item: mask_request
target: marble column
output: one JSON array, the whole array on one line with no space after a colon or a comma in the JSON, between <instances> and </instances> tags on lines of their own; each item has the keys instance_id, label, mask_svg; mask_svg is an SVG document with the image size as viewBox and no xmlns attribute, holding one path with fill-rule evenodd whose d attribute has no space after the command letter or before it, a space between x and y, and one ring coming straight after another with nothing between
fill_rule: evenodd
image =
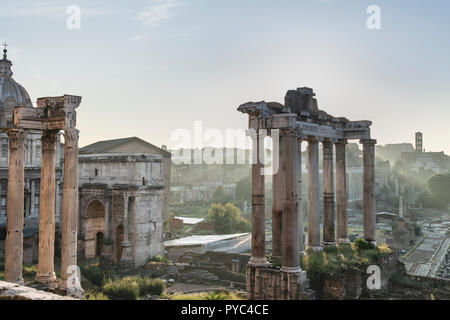
<instances>
[{"instance_id":1,"label":"marble column","mask_svg":"<svg viewBox=\"0 0 450 320\"><path fill-rule=\"evenodd\" d=\"M285 188L284 181L284 170L282 161L283 157L283 150L282 146L283 142L283 137L279 136L278 150L277 151L274 143L274 153L278 151L279 159L279 165L278 172L273 175L272 180L272 189L273 193L272 208L272 258L281 259L282 255L282 218L284 199L284 192Z\"/></svg>"},{"instance_id":2,"label":"marble column","mask_svg":"<svg viewBox=\"0 0 450 320\"><path fill-rule=\"evenodd\" d=\"M263 141L259 136L258 131L255 137L253 137L253 153L252 176L252 225L251 248L251 257L248 264L251 266L266 266L268 263L265 254L265 191L263 169Z\"/></svg>"},{"instance_id":3,"label":"marble column","mask_svg":"<svg viewBox=\"0 0 450 320\"><path fill-rule=\"evenodd\" d=\"M319 151L318 140L313 137L309 137L308 140L308 248L314 251L318 251L322 250L320 239L320 222L319 187Z\"/></svg>"},{"instance_id":4,"label":"marble column","mask_svg":"<svg viewBox=\"0 0 450 320\"><path fill-rule=\"evenodd\" d=\"M333 155L333 144L330 139L326 139L323 143L323 242L324 246L331 246L336 244L335 239L335 221L334 198Z\"/></svg>"},{"instance_id":5,"label":"marble column","mask_svg":"<svg viewBox=\"0 0 450 320\"><path fill-rule=\"evenodd\" d=\"M347 188L346 184L347 179L346 172L346 148L347 140L339 140L335 143L336 151L336 198L337 206L337 242L341 244L342 243L349 243L348 235L347 200Z\"/></svg>"},{"instance_id":6,"label":"marble column","mask_svg":"<svg viewBox=\"0 0 450 320\"><path fill-rule=\"evenodd\" d=\"M79 196L78 187L78 154L79 150L78 145L79 131L74 128L69 128L64 130L64 167L63 178L62 205L60 217L61 233L61 287L67 290L68 295L76 296L81 295L81 287L80 280L77 273L77 248L78 226L78 200Z\"/></svg>"},{"instance_id":7,"label":"marble column","mask_svg":"<svg viewBox=\"0 0 450 320\"><path fill-rule=\"evenodd\" d=\"M6 229L5 252L5 268L4 277L5 281L16 283L23 284L22 272L23 252L23 235L24 213L24 142L26 134L23 130L16 130L12 129L7 131L9 139L9 161L8 178L7 201L7 214Z\"/></svg>"},{"instance_id":8,"label":"marble column","mask_svg":"<svg viewBox=\"0 0 450 320\"><path fill-rule=\"evenodd\" d=\"M297 193L298 191L298 138L295 132L287 131L283 133L283 166L285 169L285 190L284 209L282 217L282 241L283 245L282 256L282 264L281 271L291 273L296 273L301 272L300 263L299 237L298 206L299 206Z\"/></svg>"},{"instance_id":9,"label":"marble column","mask_svg":"<svg viewBox=\"0 0 450 320\"><path fill-rule=\"evenodd\" d=\"M375 180L375 148L376 140L372 139L362 139L361 142L363 145L363 220L364 238L368 241L376 245L376 223Z\"/></svg>"},{"instance_id":10,"label":"marble column","mask_svg":"<svg viewBox=\"0 0 450 320\"><path fill-rule=\"evenodd\" d=\"M55 166L56 136L58 131L54 130L44 130L41 138L42 150L40 196L39 236L39 246L38 269L35 281L48 284L53 283L56 279L54 268L54 255L55 233L55 191L56 187Z\"/></svg>"},{"instance_id":11,"label":"marble column","mask_svg":"<svg viewBox=\"0 0 450 320\"><path fill-rule=\"evenodd\" d=\"M298 220L299 250L300 254L304 254L305 250L304 234L303 221L303 217L302 194L302 153L301 148L302 140L298 138L297 159L297 204L298 204L297 208Z\"/></svg>"}]
</instances>

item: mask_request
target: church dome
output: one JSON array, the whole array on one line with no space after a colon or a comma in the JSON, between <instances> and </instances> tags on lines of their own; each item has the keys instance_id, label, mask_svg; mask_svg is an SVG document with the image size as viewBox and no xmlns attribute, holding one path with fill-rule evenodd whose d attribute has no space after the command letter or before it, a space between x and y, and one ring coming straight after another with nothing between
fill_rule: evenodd
<instances>
[{"instance_id":1,"label":"church dome","mask_svg":"<svg viewBox=\"0 0 450 320\"><path fill-rule=\"evenodd\" d=\"M13 74L11 70L12 62L7 59L7 51L5 48L3 51L3 58L0 62L0 103L4 105L6 104L14 103L13 107L17 105L23 106L27 106L32 107L32 103L30 98L26 90L18 83L12 78ZM11 101L10 103L6 102Z\"/></svg>"},{"instance_id":2,"label":"church dome","mask_svg":"<svg viewBox=\"0 0 450 320\"><path fill-rule=\"evenodd\" d=\"M15 81L12 77L13 74L11 70L12 62L7 59L7 55L6 44L3 53L3 58L0 62L0 127L10 127L12 120L13 107L18 106L32 107L32 103L30 98L25 88Z\"/></svg>"}]
</instances>

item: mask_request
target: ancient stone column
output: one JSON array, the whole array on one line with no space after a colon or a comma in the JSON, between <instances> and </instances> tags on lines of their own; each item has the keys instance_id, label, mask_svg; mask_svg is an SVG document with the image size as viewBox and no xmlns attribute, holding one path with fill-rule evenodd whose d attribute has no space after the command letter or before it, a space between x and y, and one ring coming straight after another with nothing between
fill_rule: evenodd
<instances>
[{"instance_id":1,"label":"ancient stone column","mask_svg":"<svg viewBox=\"0 0 450 320\"><path fill-rule=\"evenodd\" d=\"M400 218L404 218L404 199L401 195L399 199L399 216Z\"/></svg>"},{"instance_id":2,"label":"ancient stone column","mask_svg":"<svg viewBox=\"0 0 450 320\"><path fill-rule=\"evenodd\" d=\"M322 250L320 239L320 215L319 208L320 210L319 199L319 153L318 140L311 136L308 140L308 248L317 251Z\"/></svg>"},{"instance_id":3,"label":"ancient stone column","mask_svg":"<svg viewBox=\"0 0 450 320\"><path fill-rule=\"evenodd\" d=\"M297 196L298 188L298 146L299 148L298 138L295 132L285 130L283 138L283 166L285 169L285 192L284 209L282 217L283 226L282 227L283 232L282 235L283 240L282 261L281 271L291 273L296 273L301 272L300 266L299 235L298 195Z\"/></svg>"},{"instance_id":4,"label":"ancient stone column","mask_svg":"<svg viewBox=\"0 0 450 320\"><path fill-rule=\"evenodd\" d=\"M336 182L337 220L337 243L349 243L348 235L347 216L347 203L346 180L346 154L345 150L346 148L347 140L339 140L335 142L336 152Z\"/></svg>"},{"instance_id":5,"label":"ancient stone column","mask_svg":"<svg viewBox=\"0 0 450 320\"><path fill-rule=\"evenodd\" d=\"M67 290L68 295L77 296L82 295L80 280L77 273L77 251L78 219L78 152L79 152L78 145L79 131L74 128L67 128L64 132L64 162L63 185L62 206L60 223L61 227L61 288Z\"/></svg>"},{"instance_id":6,"label":"ancient stone column","mask_svg":"<svg viewBox=\"0 0 450 320\"><path fill-rule=\"evenodd\" d=\"M376 228L375 187L375 148L376 140L372 139L362 139L361 142L363 145L363 220L364 238L375 245Z\"/></svg>"},{"instance_id":7,"label":"ancient stone column","mask_svg":"<svg viewBox=\"0 0 450 320\"><path fill-rule=\"evenodd\" d=\"M122 257L120 258L119 265L122 269L128 269L133 267L132 246L131 242L129 240L129 236L130 214L131 210L134 210L134 198L127 195L129 194L125 194L124 203L124 239L122 243Z\"/></svg>"},{"instance_id":8,"label":"ancient stone column","mask_svg":"<svg viewBox=\"0 0 450 320\"><path fill-rule=\"evenodd\" d=\"M41 138L42 148L41 176L40 193L40 205L39 228L39 246L38 269L36 277L36 281L43 283L50 284L56 280L54 269L54 254L55 232L55 191L56 187L55 168L55 161L56 141L57 131L53 130L44 130Z\"/></svg>"},{"instance_id":9,"label":"ancient stone column","mask_svg":"<svg viewBox=\"0 0 450 320\"><path fill-rule=\"evenodd\" d=\"M23 235L24 213L24 148L25 132L22 130L16 130L12 129L7 131L9 139L9 161L8 178L7 201L7 214L6 229L5 252L5 270L4 277L6 281L23 284L22 273L23 249Z\"/></svg>"},{"instance_id":10,"label":"ancient stone column","mask_svg":"<svg viewBox=\"0 0 450 320\"><path fill-rule=\"evenodd\" d=\"M257 133L253 140L253 153L252 176L252 225L251 248L251 258L248 264L252 266L264 266L268 264L265 254L265 197L264 176L262 171L263 167L263 158L262 160L263 152L263 142L260 138L258 132Z\"/></svg>"},{"instance_id":11,"label":"ancient stone column","mask_svg":"<svg viewBox=\"0 0 450 320\"><path fill-rule=\"evenodd\" d=\"M281 135L280 137L279 144L274 144L274 148L273 153L278 152L279 158L279 165L278 172L274 174L272 179L273 183L272 188L273 193L272 208L272 257L276 259L281 259L282 253L282 217L284 201L284 192L285 188L284 181L284 175L283 164L280 159L283 159L282 143L283 144ZM275 146L278 145L278 148Z\"/></svg>"},{"instance_id":12,"label":"ancient stone column","mask_svg":"<svg viewBox=\"0 0 450 320\"><path fill-rule=\"evenodd\" d=\"M112 263L113 258L112 253L112 248L113 242L111 238L110 224L112 213L112 191L108 188L105 192L105 229L101 258L103 262Z\"/></svg>"},{"instance_id":13,"label":"ancient stone column","mask_svg":"<svg viewBox=\"0 0 450 320\"><path fill-rule=\"evenodd\" d=\"M298 138L297 159L297 207L299 238L299 250L300 254L304 254L305 248L304 238L303 221L303 217L302 194L302 159L301 148L302 140Z\"/></svg>"},{"instance_id":14,"label":"ancient stone column","mask_svg":"<svg viewBox=\"0 0 450 320\"><path fill-rule=\"evenodd\" d=\"M334 188L333 165L333 144L330 139L326 139L323 143L323 242L324 246L335 245L335 222L334 199Z\"/></svg>"}]
</instances>

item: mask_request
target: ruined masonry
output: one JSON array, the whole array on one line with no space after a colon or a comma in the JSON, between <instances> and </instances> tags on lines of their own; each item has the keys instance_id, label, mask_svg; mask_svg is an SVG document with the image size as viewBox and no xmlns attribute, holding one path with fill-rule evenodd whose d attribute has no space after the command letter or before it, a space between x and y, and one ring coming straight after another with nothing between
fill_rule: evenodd
<instances>
[{"instance_id":1,"label":"ruined masonry","mask_svg":"<svg viewBox=\"0 0 450 320\"><path fill-rule=\"evenodd\" d=\"M9 137L10 151L7 201L7 231L5 247L5 280L10 282L23 283L22 274L23 248L24 161L24 143L27 130L42 130L42 162L40 192L39 243L39 250L38 271L36 277L36 281L53 286L57 283L54 268L55 216L55 156L57 135L60 130L64 131L65 142L64 151L64 180L61 219L61 280L60 287L70 295L82 296L83 292L76 274L77 256L77 223L78 201L78 137L79 133L76 127L76 109L82 101L80 96L65 95L58 97L46 97L37 99L37 108L18 106L14 108L12 128L4 128ZM69 286L69 276L71 281Z\"/></svg>"},{"instance_id":2,"label":"ruined masonry","mask_svg":"<svg viewBox=\"0 0 450 320\"><path fill-rule=\"evenodd\" d=\"M253 142L253 157L252 172L252 233L251 258L247 267L246 289L248 299L286 299L291 300L311 298L306 272L302 271L300 265L300 255L304 248L302 231L301 180L301 144L304 140L308 145L308 231L307 248L318 252L325 246L349 242L347 228L346 164L345 153L347 141L351 139L358 139L363 146L363 218L364 238L375 245L376 218L375 213L375 141L370 136L371 121L351 121L342 117L336 118L319 109L315 98L315 94L311 88L303 87L287 92L284 105L274 102L250 102L239 106L238 111L249 115L249 127ZM274 149L274 153L279 152L280 168L273 176L272 244L272 257L281 259L281 270L270 268L265 251L265 197L263 167L264 144L262 130L266 130L275 140L279 134L279 150ZM319 142L323 147L323 243L320 238L319 157ZM336 149L336 183L333 176L333 143ZM336 191L337 211L335 235L334 186Z\"/></svg>"}]
</instances>

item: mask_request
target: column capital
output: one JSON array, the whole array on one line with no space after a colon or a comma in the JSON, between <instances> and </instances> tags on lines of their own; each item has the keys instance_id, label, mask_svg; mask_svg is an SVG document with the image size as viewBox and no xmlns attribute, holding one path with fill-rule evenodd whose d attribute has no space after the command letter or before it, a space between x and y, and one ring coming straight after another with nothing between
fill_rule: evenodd
<instances>
[{"instance_id":1,"label":"column capital","mask_svg":"<svg viewBox=\"0 0 450 320\"><path fill-rule=\"evenodd\" d=\"M319 141L317 137L313 136L308 136L306 140L307 140L308 143L318 143Z\"/></svg>"},{"instance_id":2,"label":"column capital","mask_svg":"<svg viewBox=\"0 0 450 320\"><path fill-rule=\"evenodd\" d=\"M77 148L78 146L79 132L80 131L74 128L69 128L64 130L65 147L70 148Z\"/></svg>"},{"instance_id":3,"label":"column capital","mask_svg":"<svg viewBox=\"0 0 450 320\"><path fill-rule=\"evenodd\" d=\"M44 130L41 138L42 148L44 150L48 150L52 151L56 150L57 133L60 131L56 130Z\"/></svg>"},{"instance_id":4,"label":"column capital","mask_svg":"<svg viewBox=\"0 0 450 320\"><path fill-rule=\"evenodd\" d=\"M377 142L377 140L373 139L360 139L360 143L363 144L375 145Z\"/></svg>"},{"instance_id":5,"label":"column capital","mask_svg":"<svg viewBox=\"0 0 450 320\"><path fill-rule=\"evenodd\" d=\"M337 145L344 145L348 144L348 140L346 139L337 139L333 142Z\"/></svg>"},{"instance_id":6,"label":"column capital","mask_svg":"<svg viewBox=\"0 0 450 320\"><path fill-rule=\"evenodd\" d=\"M24 130L20 129L8 129L6 132L9 138L9 144L10 148L15 149L19 148L24 146L25 139L26 137L26 133Z\"/></svg>"},{"instance_id":7,"label":"column capital","mask_svg":"<svg viewBox=\"0 0 450 320\"><path fill-rule=\"evenodd\" d=\"M280 136L294 136L299 137L300 135L300 131L296 128L288 127L286 128L281 128L280 131Z\"/></svg>"},{"instance_id":8,"label":"column capital","mask_svg":"<svg viewBox=\"0 0 450 320\"><path fill-rule=\"evenodd\" d=\"M324 138L322 142L322 145L325 146L330 146L331 148L332 144L336 141L336 139L330 138Z\"/></svg>"}]
</instances>

